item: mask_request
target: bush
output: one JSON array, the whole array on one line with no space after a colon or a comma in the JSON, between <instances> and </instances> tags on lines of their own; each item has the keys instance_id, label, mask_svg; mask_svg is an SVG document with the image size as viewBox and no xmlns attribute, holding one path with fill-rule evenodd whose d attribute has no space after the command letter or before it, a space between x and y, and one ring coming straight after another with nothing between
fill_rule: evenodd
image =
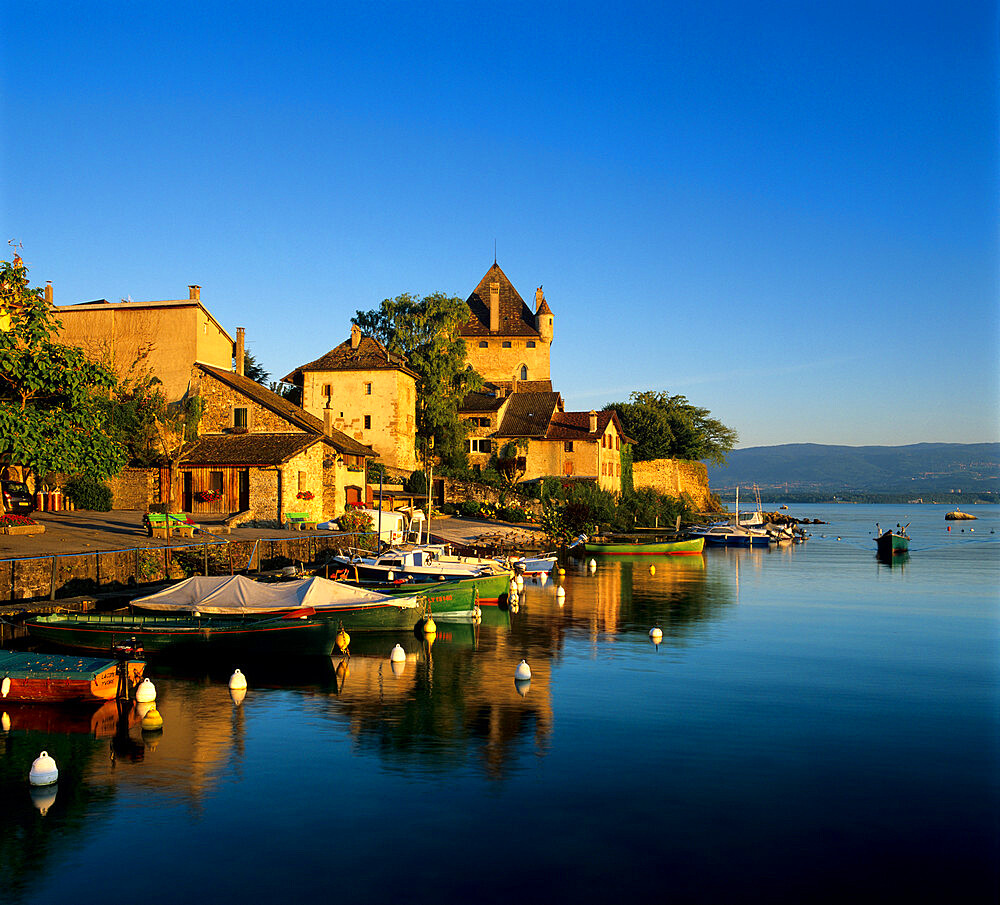
<instances>
[{"instance_id":1,"label":"bush","mask_svg":"<svg viewBox=\"0 0 1000 905\"><path fill-rule=\"evenodd\" d=\"M426 495L427 491L427 478L426 473L420 470L415 470L407 480L404 486L406 491L413 494Z\"/></svg>"},{"instance_id":2,"label":"bush","mask_svg":"<svg viewBox=\"0 0 1000 905\"><path fill-rule=\"evenodd\" d=\"M355 509L350 509L338 519L338 524L341 531L356 535L353 541L353 546L366 550L374 550L376 546L376 532L372 518L368 513Z\"/></svg>"},{"instance_id":3,"label":"bush","mask_svg":"<svg viewBox=\"0 0 1000 905\"><path fill-rule=\"evenodd\" d=\"M65 486L65 493L73 502L77 509L96 511L110 511L112 507L112 491L108 486L89 477L81 476L69 480Z\"/></svg>"},{"instance_id":4,"label":"bush","mask_svg":"<svg viewBox=\"0 0 1000 905\"><path fill-rule=\"evenodd\" d=\"M469 517L473 517L480 514L481 506L478 501L470 500L465 500L458 503L459 512L462 516Z\"/></svg>"}]
</instances>

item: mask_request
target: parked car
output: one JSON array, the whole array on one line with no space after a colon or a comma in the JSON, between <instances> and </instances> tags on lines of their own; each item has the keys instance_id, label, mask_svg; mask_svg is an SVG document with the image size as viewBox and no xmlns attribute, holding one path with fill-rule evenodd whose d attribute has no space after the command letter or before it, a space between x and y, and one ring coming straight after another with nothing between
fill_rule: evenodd
<instances>
[{"instance_id":1,"label":"parked car","mask_svg":"<svg viewBox=\"0 0 1000 905\"><path fill-rule=\"evenodd\" d=\"M29 514L36 509L34 497L24 482L3 480L0 484L0 492L2 492L4 508L7 512L25 514Z\"/></svg>"}]
</instances>

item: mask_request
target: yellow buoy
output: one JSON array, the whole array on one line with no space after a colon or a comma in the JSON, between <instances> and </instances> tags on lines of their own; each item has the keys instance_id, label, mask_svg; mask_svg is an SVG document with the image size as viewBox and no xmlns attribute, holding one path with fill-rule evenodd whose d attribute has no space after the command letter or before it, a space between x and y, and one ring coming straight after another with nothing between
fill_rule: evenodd
<instances>
[{"instance_id":1,"label":"yellow buoy","mask_svg":"<svg viewBox=\"0 0 1000 905\"><path fill-rule=\"evenodd\" d=\"M161 729L163 725L163 720L159 712L155 707L151 708L141 720L141 728L144 730L152 730Z\"/></svg>"},{"instance_id":2,"label":"yellow buoy","mask_svg":"<svg viewBox=\"0 0 1000 905\"><path fill-rule=\"evenodd\" d=\"M429 613L423 624L423 632L426 634L432 634L436 633L436 624L432 616Z\"/></svg>"},{"instance_id":3,"label":"yellow buoy","mask_svg":"<svg viewBox=\"0 0 1000 905\"><path fill-rule=\"evenodd\" d=\"M338 649L342 652L346 651L350 642L350 637L346 630L341 626L335 640Z\"/></svg>"}]
</instances>

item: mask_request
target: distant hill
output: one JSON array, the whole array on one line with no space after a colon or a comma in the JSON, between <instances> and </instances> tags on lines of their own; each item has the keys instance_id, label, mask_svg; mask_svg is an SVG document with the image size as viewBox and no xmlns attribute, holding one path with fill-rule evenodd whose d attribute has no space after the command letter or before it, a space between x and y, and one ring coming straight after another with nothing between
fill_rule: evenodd
<instances>
[{"instance_id":1,"label":"distant hill","mask_svg":"<svg viewBox=\"0 0 1000 905\"><path fill-rule=\"evenodd\" d=\"M733 450L728 456L727 467L708 465L709 484L714 492L758 484L767 496L811 494L831 495L847 491L905 494L917 498L934 495L992 493L1000 492L1000 443L966 444L922 443L908 446L875 446L859 447L813 444L794 444Z\"/></svg>"}]
</instances>

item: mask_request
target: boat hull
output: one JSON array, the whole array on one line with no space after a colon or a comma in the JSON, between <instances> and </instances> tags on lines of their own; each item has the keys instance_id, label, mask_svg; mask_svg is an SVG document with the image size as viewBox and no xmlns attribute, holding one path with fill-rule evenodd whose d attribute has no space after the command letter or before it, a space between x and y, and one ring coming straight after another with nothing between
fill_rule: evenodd
<instances>
[{"instance_id":1,"label":"boat hull","mask_svg":"<svg viewBox=\"0 0 1000 905\"><path fill-rule=\"evenodd\" d=\"M702 553L705 541L703 537L676 541L663 542L635 543L600 543L586 542L584 548L587 553L602 555L693 555Z\"/></svg>"},{"instance_id":2,"label":"boat hull","mask_svg":"<svg viewBox=\"0 0 1000 905\"><path fill-rule=\"evenodd\" d=\"M0 698L1 702L53 703L75 701L105 701L116 698L119 682L119 663L114 659L65 656L24 652L0 652ZM143 661L131 660L126 663L131 688L141 680L145 665Z\"/></svg>"},{"instance_id":3,"label":"boat hull","mask_svg":"<svg viewBox=\"0 0 1000 905\"><path fill-rule=\"evenodd\" d=\"M876 538L878 556L890 558L896 556L908 553L908 544L909 540L908 536L896 534L892 532L885 532Z\"/></svg>"}]
</instances>

